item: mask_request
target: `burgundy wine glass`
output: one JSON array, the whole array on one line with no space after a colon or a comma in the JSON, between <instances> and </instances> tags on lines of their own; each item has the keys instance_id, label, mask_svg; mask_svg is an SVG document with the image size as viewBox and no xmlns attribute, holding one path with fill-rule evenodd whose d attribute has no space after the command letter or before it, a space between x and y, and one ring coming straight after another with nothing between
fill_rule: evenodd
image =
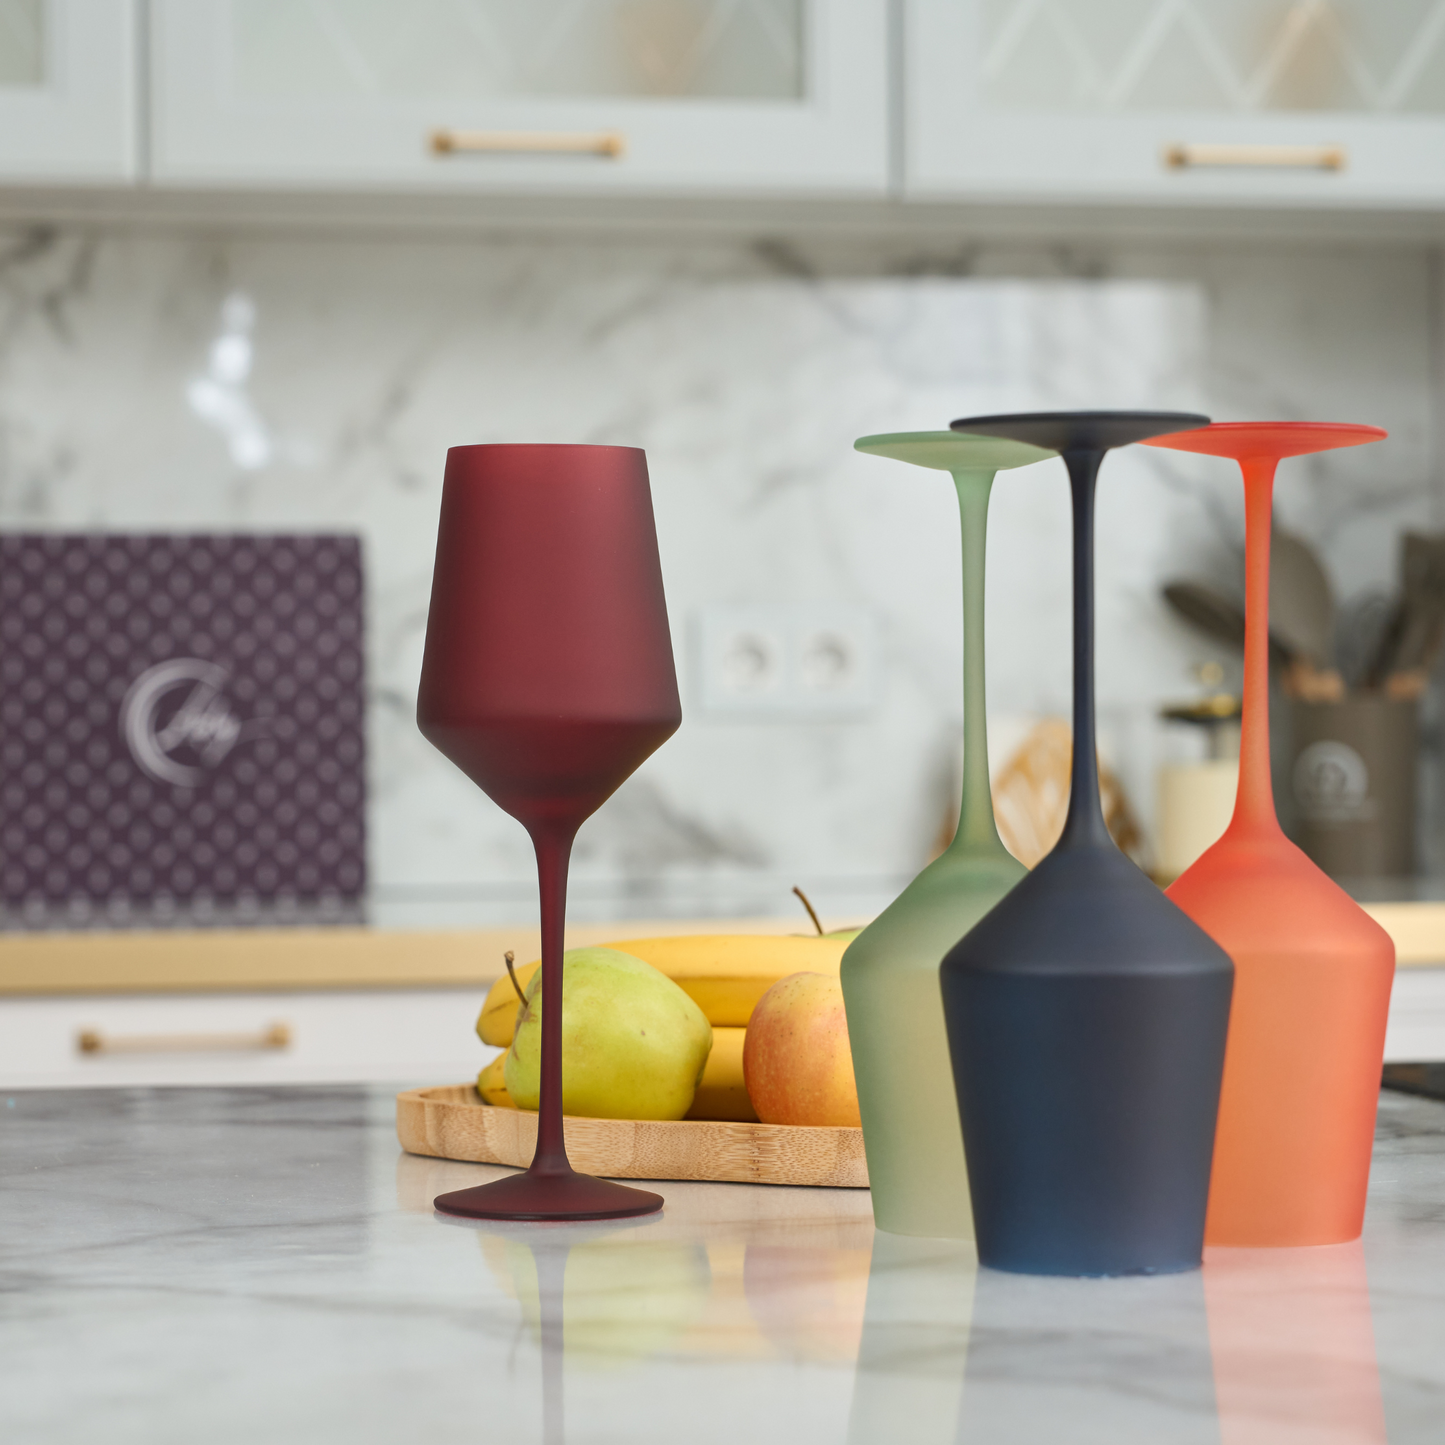
<instances>
[{"instance_id":1,"label":"burgundy wine glass","mask_svg":"<svg viewBox=\"0 0 1445 1445\"><path fill-rule=\"evenodd\" d=\"M446 1212L488 1219L569 1220L622 1218L658 1210L661 1196L573 1172L565 1151L562 1117L562 987L566 881L572 842L580 826L680 724L681 715L645 458L640 449L612 446L518 444L456 447L448 450L434 576L418 702L421 733L530 833L538 864L542 945L542 1049L537 1145L527 1172L436 1198L435 1206Z\"/></svg>"}]
</instances>

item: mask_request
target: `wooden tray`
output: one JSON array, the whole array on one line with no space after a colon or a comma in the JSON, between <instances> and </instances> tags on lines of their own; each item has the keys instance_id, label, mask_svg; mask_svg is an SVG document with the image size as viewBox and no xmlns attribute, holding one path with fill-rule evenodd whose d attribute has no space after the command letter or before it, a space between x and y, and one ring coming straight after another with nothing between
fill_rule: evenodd
<instances>
[{"instance_id":1,"label":"wooden tray","mask_svg":"<svg viewBox=\"0 0 1445 1445\"><path fill-rule=\"evenodd\" d=\"M864 1188L868 1183L861 1128L801 1127L736 1122L611 1120L568 1116L564 1122L566 1146L573 1165L581 1171L612 1179L693 1180ZM397 1095L397 1135L408 1153L454 1160L527 1167L535 1150L536 1113L485 1105L469 1084L407 1091Z\"/></svg>"}]
</instances>

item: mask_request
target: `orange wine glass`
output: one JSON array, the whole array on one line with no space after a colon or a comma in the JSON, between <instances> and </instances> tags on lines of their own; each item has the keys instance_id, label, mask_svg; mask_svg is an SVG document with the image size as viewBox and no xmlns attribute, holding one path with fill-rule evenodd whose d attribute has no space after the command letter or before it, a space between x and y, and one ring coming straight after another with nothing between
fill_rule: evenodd
<instances>
[{"instance_id":1,"label":"orange wine glass","mask_svg":"<svg viewBox=\"0 0 1445 1445\"><path fill-rule=\"evenodd\" d=\"M1268 715L1269 658L1268 603L1273 481L1280 459L1384 439L1386 432L1376 427L1324 423L1223 423L1150 439L1148 445L1235 459L1243 472L1246 508L1246 624L1240 773L1235 809L1227 831L1168 890L1168 896L1232 955L1236 970L1206 1222L1206 1243L1247 1247L1325 1245L1353 1241L1362 1229L1394 964L1392 940L1348 895L1284 836L1275 813L1271 780Z\"/></svg>"}]
</instances>

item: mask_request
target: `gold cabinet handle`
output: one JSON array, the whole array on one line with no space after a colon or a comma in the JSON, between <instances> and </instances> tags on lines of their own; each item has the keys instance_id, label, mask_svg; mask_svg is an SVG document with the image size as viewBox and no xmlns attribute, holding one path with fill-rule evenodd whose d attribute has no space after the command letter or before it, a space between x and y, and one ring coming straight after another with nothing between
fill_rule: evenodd
<instances>
[{"instance_id":1,"label":"gold cabinet handle","mask_svg":"<svg viewBox=\"0 0 1445 1445\"><path fill-rule=\"evenodd\" d=\"M515 154L587 155L610 159L621 158L627 148L624 134L614 131L578 132L479 131L442 128L431 131L427 141L431 152L440 157L462 153Z\"/></svg>"},{"instance_id":2,"label":"gold cabinet handle","mask_svg":"<svg viewBox=\"0 0 1445 1445\"><path fill-rule=\"evenodd\" d=\"M286 1049L291 1044L292 1034L289 1025L278 1023L257 1033L238 1033L107 1036L94 1029L81 1030L76 1037L79 1053L90 1055L115 1054L217 1052L254 1052Z\"/></svg>"},{"instance_id":3,"label":"gold cabinet handle","mask_svg":"<svg viewBox=\"0 0 1445 1445\"><path fill-rule=\"evenodd\" d=\"M1163 154L1164 164L1172 170L1199 168L1251 168L1343 170L1348 162L1345 147L1332 145L1204 144L1176 143L1166 147Z\"/></svg>"}]
</instances>

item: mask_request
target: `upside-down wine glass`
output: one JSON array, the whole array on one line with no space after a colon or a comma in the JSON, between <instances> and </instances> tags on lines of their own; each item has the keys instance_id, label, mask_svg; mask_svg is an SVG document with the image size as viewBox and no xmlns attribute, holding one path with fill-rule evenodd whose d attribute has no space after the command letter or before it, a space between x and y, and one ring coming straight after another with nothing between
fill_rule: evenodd
<instances>
[{"instance_id":1,"label":"upside-down wine glass","mask_svg":"<svg viewBox=\"0 0 1445 1445\"><path fill-rule=\"evenodd\" d=\"M1094 719L1094 497L1098 469L1107 450L1208 420L1187 414L1147 412L1070 412L970 418L951 423L960 432L1001 436L1060 451L1069 471L1073 512L1073 745L1070 804L1063 833L1053 850L946 955L940 974L981 1264L1034 1274L1099 1275L1177 1271L1199 1265L1233 972L1229 956L1161 892L1112 842L1100 806Z\"/></svg>"},{"instance_id":2,"label":"upside-down wine glass","mask_svg":"<svg viewBox=\"0 0 1445 1445\"><path fill-rule=\"evenodd\" d=\"M1362 1230L1394 963L1391 937L1283 834L1276 817L1270 776L1268 616L1271 513L1275 470L1280 459L1383 439L1385 431L1369 426L1311 423L1228 423L1152 439L1152 445L1235 459L1243 472L1246 509L1246 628L1240 772L1234 815L1223 836L1171 885L1167 895L1231 953L1236 965L1235 995L1225 1062L1206 1233L1209 1244L1255 1246L1339 1244L1357 1238Z\"/></svg>"},{"instance_id":3,"label":"upside-down wine glass","mask_svg":"<svg viewBox=\"0 0 1445 1445\"><path fill-rule=\"evenodd\" d=\"M484 445L449 449L418 705L418 725L425 736L530 833L538 862L542 947L542 1052L537 1144L527 1172L436 1198L438 1210L480 1218L534 1220L612 1219L661 1209L661 1196L574 1172L566 1156L562 1117L562 994L566 880L572 842L582 822L680 725L681 715L645 458L639 449L612 446Z\"/></svg>"},{"instance_id":4,"label":"upside-down wine glass","mask_svg":"<svg viewBox=\"0 0 1445 1445\"><path fill-rule=\"evenodd\" d=\"M896 1234L972 1240L974 1227L938 978L942 955L1027 872L1002 845L993 816L987 748L984 652L986 526L990 492L996 471L1046 460L1051 451L1014 441L940 431L868 436L855 443L857 450L953 474L962 523L964 654L964 773L959 822L954 839L848 947L840 968L877 1227Z\"/></svg>"}]
</instances>

